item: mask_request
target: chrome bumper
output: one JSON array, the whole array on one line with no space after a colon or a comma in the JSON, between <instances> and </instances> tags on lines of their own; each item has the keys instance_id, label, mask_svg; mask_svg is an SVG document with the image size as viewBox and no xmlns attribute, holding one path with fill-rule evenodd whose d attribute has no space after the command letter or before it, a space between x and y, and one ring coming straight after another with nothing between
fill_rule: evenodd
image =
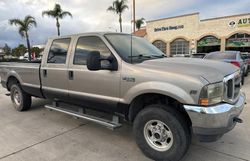
<instances>
[{"instance_id":1,"label":"chrome bumper","mask_svg":"<svg viewBox=\"0 0 250 161\"><path fill-rule=\"evenodd\" d=\"M209 136L207 135L221 136L225 133L233 129L236 123L234 119L238 117L242 111L244 107L246 99L246 97L244 93L240 93L240 95L238 101L234 104L223 103L218 105L207 107L198 106L184 105L184 107L188 114L192 122L193 133L199 135L204 135Z\"/></svg>"}]
</instances>

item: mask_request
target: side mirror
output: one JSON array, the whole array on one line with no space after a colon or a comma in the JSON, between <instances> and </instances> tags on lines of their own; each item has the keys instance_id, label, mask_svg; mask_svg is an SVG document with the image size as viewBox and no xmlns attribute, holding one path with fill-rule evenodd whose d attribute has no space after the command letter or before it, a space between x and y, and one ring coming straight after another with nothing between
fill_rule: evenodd
<instances>
[{"instance_id":1,"label":"side mirror","mask_svg":"<svg viewBox=\"0 0 250 161\"><path fill-rule=\"evenodd\" d=\"M93 51L89 53L87 57L87 68L90 70L96 71L101 69L100 54L100 52L98 51Z\"/></svg>"},{"instance_id":2,"label":"side mirror","mask_svg":"<svg viewBox=\"0 0 250 161\"><path fill-rule=\"evenodd\" d=\"M109 70L113 71L118 70L118 65L116 59L113 57L112 56L104 58L103 56L102 58L99 51L93 51L89 53L87 57L87 68L92 71L103 70ZM101 65L103 64L102 61L105 61L109 63L105 65Z\"/></svg>"}]
</instances>

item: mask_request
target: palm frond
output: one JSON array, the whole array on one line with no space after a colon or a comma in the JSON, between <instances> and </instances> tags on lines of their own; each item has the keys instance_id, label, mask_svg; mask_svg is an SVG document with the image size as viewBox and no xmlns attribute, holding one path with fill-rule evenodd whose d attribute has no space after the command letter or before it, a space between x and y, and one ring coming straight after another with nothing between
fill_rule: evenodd
<instances>
[{"instance_id":1,"label":"palm frond","mask_svg":"<svg viewBox=\"0 0 250 161\"><path fill-rule=\"evenodd\" d=\"M122 5L120 11L122 13L127 9L128 9L130 8L126 5Z\"/></svg>"},{"instance_id":2,"label":"palm frond","mask_svg":"<svg viewBox=\"0 0 250 161\"><path fill-rule=\"evenodd\" d=\"M27 25L27 27L29 30L32 26L37 27L37 24L35 20L29 20L26 25Z\"/></svg>"},{"instance_id":3,"label":"palm frond","mask_svg":"<svg viewBox=\"0 0 250 161\"><path fill-rule=\"evenodd\" d=\"M71 13L67 11L63 11L59 16L61 18L65 18L63 17L70 16L72 18L73 17Z\"/></svg>"},{"instance_id":4,"label":"palm frond","mask_svg":"<svg viewBox=\"0 0 250 161\"><path fill-rule=\"evenodd\" d=\"M108 11L116 12L116 9L112 6L111 6L107 8L107 12Z\"/></svg>"},{"instance_id":5,"label":"palm frond","mask_svg":"<svg viewBox=\"0 0 250 161\"><path fill-rule=\"evenodd\" d=\"M55 4L53 11L56 13L61 13L62 11L60 4Z\"/></svg>"},{"instance_id":6,"label":"palm frond","mask_svg":"<svg viewBox=\"0 0 250 161\"><path fill-rule=\"evenodd\" d=\"M10 25L23 26L24 26L24 24L22 20L18 19L10 19L9 22Z\"/></svg>"},{"instance_id":7,"label":"palm frond","mask_svg":"<svg viewBox=\"0 0 250 161\"><path fill-rule=\"evenodd\" d=\"M42 17L43 16L54 17L52 18L56 17L56 14L54 10L46 10L48 11L43 11L42 13Z\"/></svg>"},{"instance_id":8,"label":"palm frond","mask_svg":"<svg viewBox=\"0 0 250 161\"><path fill-rule=\"evenodd\" d=\"M120 6L123 6L127 4L127 0L121 0L120 2Z\"/></svg>"}]
</instances>

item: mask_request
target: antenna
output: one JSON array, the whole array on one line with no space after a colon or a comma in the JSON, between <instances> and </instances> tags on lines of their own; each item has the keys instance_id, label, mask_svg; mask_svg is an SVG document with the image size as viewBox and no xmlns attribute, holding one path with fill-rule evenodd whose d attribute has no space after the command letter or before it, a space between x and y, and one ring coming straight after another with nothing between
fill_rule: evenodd
<instances>
[{"instance_id":1,"label":"antenna","mask_svg":"<svg viewBox=\"0 0 250 161\"><path fill-rule=\"evenodd\" d=\"M135 10L135 0L133 0L133 32L135 32L135 21L136 23L135 17L135 13L136 15Z\"/></svg>"},{"instance_id":2,"label":"antenna","mask_svg":"<svg viewBox=\"0 0 250 161\"><path fill-rule=\"evenodd\" d=\"M133 46L132 48L133 44L133 41L132 43L133 39L133 35L135 32L135 0L133 0L133 3L131 3L131 8L133 8L131 11L131 21L132 19L131 24L131 65L133 62L132 63L133 60Z\"/></svg>"}]
</instances>

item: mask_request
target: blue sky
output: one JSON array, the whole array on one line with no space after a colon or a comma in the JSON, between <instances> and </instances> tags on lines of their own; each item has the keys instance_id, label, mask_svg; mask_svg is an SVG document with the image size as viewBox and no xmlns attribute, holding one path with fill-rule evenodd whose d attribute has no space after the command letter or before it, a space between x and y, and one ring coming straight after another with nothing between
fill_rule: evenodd
<instances>
[{"instance_id":1,"label":"blue sky","mask_svg":"<svg viewBox=\"0 0 250 161\"><path fill-rule=\"evenodd\" d=\"M63 35L86 32L105 31L112 31L119 30L118 17L112 13L106 12L107 7L112 4L112 0L104 0L100 1L94 0L93 1L87 0L0 0L0 46L2 46L6 43L13 47L21 43L26 44L25 39L23 39L18 35L17 28L9 25L8 20L12 18L23 18L29 14L35 17L38 23L38 28L33 28L30 32L31 45L41 44L45 44L48 37L55 36L56 34L55 19L40 16L43 10L52 9L55 3L60 3L63 9L70 11L73 15L73 19L67 18L61 20L61 30ZM150 20L175 16L197 12L200 12L200 18L203 19L238 14L250 12L250 0L177 0L136 0L137 10L137 18L143 17L147 20ZM129 10L123 14L123 23L124 31L128 33L131 31L131 10ZM131 8L131 1L127 1L130 8Z\"/></svg>"}]
</instances>

